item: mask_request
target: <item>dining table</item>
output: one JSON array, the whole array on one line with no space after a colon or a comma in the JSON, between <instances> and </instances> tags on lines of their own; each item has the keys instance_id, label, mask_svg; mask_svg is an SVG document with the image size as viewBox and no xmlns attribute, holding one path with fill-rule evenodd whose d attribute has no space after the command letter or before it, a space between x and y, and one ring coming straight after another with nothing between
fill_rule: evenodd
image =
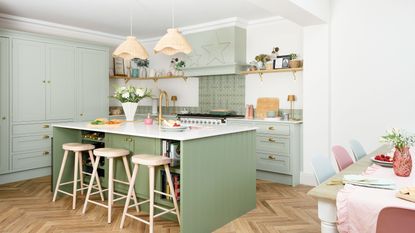
<instances>
[{"instance_id":1,"label":"dining table","mask_svg":"<svg viewBox=\"0 0 415 233\"><path fill-rule=\"evenodd\" d=\"M357 232L361 233L368 232L375 232L377 219L380 209L389 205L403 207L407 207L411 209L415 209L415 203L399 199L395 195L398 189L410 185L415 186L415 176L405 177L398 177L393 174L393 168L381 167L373 164L372 158L376 155L390 153L391 149L389 145L383 145L364 157L309 191L307 194L317 199L318 203L318 216L321 222L321 233L333 233L344 232ZM342 181L345 175L368 175L372 170L394 180L398 184L396 190L386 190L356 186L349 184L344 185ZM350 215L355 218L360 218L350 224L358 225L352 229L346 228L340 224L345 219L338 219L342 214ZM353 198L348 201L357 201L362 203L352 203L355 208L342 210L344 207L341 199L347 199L349 190L355 191ZM361 215L369 215L372 217L370 226L364 221L369 221ZM390 201L380 200L385 193ZM359 222L365 223L367 226L359 225ZM367 214L370 211L377 213ZM383 195L377 195L378 192Z\"/></svg>"}]
</instances>

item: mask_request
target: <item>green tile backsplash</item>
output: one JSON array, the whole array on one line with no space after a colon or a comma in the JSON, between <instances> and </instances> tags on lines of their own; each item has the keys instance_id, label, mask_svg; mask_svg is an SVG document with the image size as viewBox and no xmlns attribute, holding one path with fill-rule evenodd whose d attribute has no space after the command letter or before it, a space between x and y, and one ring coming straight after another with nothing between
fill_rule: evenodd
<instances>
[{"instance_id":1,"label":"green tile backsplash","mask_svg":"<svg viewBox=\"0 0 415 233\"><path fill-rule=\"evenodd\" d=\"M216 76L206 76L200 77L199 82L199 106L201 112L207 112L213 109L228 109L236 111L239 114L245 114L245 80L243 76L237 75L218 75Z\"/></svg>"}]
</instances>

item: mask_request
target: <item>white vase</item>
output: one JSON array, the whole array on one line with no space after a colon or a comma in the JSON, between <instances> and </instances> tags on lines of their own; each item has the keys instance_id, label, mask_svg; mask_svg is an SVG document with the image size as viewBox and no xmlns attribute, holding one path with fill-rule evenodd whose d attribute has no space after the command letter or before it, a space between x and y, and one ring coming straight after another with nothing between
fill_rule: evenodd
<instances>
[{"instance_id":1,"label":"white vase","mask_svg":"<svg viewBox=\"0 0 415 233\"><path fill-rule=\"evenodd\" d=\"M126 117L126 121L134 121L135 114L138 106L138 103L126 102L127 103L122 103L122 108L123 106L124 113Z\"/></svg>"}]
</instances>

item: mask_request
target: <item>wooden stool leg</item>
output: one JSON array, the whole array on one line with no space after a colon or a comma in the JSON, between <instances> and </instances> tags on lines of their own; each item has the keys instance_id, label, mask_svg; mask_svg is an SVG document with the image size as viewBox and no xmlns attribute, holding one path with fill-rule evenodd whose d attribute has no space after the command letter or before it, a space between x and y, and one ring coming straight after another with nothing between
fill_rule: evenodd
<instances>
[{"instance_id":1,"label":"wooden stool leg","mask_svg":"<svg viewBox=\"0 0 415 233\"><path fill-rule=\"evenodd\" d=\"M58 191L58 190L60 186L61 181L64 170L64 169L66 162L68 154L68 151L66 150L65 149L63 159L61 165L61 166L58 177L53 198L53 202L57 201L56 200L57 195Z\"/></svg>"},{"instance_id":2,"label":"wooden stool leg","mask_svg":"<svg viewBox=\"0 0 415 233\"><path fill-rule=\"evenodd\" d=\"M130 181L130 184L125 205L123 212L122 218L121 220L120 229L122 229L125 221L126 214L128 210L129 207L132 194L132 193L136 193L135 192L134 186L138 171L138 166L136 163L134 166L132 177ZM135 204L137 204L136 202Z\"/></svg>"},{"instance_id":3,"label":"wooden stool leg","mask_svg":"<svg viewBox=\"0 0 415 233\"><path fill-rule=\"evenodd\" d=\"M79 154L79 170L80 180L81 194L83 195L84 192L83 191L84 186L83 177L83 168L82 164L83 164L82 152L78 152Z\"/></svg>"},{"instance_id":4,"label":"wooden stool leg","mask_svg":"<svg viewBox=\"0 0 415 233\"><path fill-rule=\"evenodd\" d=\"M129 183L134 185L134 183L131 183L131 175L129 167L128 161L126 157L127 156L124 156L122 157L125 169L125 170L128 180ZM135 205L136 203L136 207L135 207L137 212L139 212L139 206L137 204L137 199L135 191L133 192L132 192L134 203Z\"/></svg>"},{"instance_id":5,"label":"wooden stool leg","mask_svg":"<svg viewBox=\"0 0 415 233\"><path fill-rule=\"evenodd\" d=\"M104 196L103 194L101 185L99 177L97 172L96 174L96 178L95 176L97 184L100 194L101 200L104 201ZM94 165L94 157L92 151L93 150L90 150L88 151L90 159L92 165ZM98 160L98 165L99 163L99 158Z\"/></svg>"},{"instance_id":6,"label":"wooden stool leg","mask_svg":"<svg viewBox=\"0 0 415 233\"><path fill-rule=\"evenodd\" d=\"M78 166L79 156L79 152L75 152L74 167L74 175L73 192L73 203L72 208L75 209L76 205L76 199L78 176Z\"/></svg>"},{"instance_id":7,"label":"wooden stool leg","mask_svg":"<svg viewBox=\"0 0 415 233\"><path fill-rule=\"evenodd\" d=\"M113 158L109 158L109 170L108 187L108 223L111 223L111 219L113 200L113 174L114 170L113 163Z\"/></svg>"},{"instance_id":8,"label":"wooden stool leg","mask_svg":"<svg viewBox=\"0 0 415 233\"><path fill-rule=\"evenodd\" d=\"M85 214L87 206L89 199L93 184L95 178L97 173L97 170L99 163L100 156L97 156L95 163L93 165L93 170L88 187L87 195L86 196L82 213Z\"/></svg>"},{"instance_id":9,"label":"wooden stool leg","mask_svg":"<svg viewBox=\"0 0 415 233\"><path fill-rule=\"evenodd\" d=\"M169 165L164 165L165 170L170 189L170 193L173 195L173 199L174 207L176 211L177 218L179 223L180 226L181 224L181 220L178 205L174 189L174 185L173 184L171 175L169 167Z\"/></svg>"},{"instance_id":10,"label":"wooden stool leg","mask_svg":"<svg viewBox=\"0 0 415 233\"><path fill-rule=\"evenodd\" d=\"M155 171L155 167L153 166L149 166L149 184L150 188L149 192L150 198L149 217L149 225L150 229L149 231L150 233L154 233L154 187Z\"/></svg>"}]
</instances>

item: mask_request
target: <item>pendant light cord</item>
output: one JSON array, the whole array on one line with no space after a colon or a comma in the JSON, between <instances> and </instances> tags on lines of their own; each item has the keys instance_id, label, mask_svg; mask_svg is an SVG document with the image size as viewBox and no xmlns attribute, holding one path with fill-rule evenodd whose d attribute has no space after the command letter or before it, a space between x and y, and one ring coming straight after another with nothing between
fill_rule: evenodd
<instances>
[{"instance_id":1,"label":"pendant light cord","mask_svg":"<svg viewBox=\"0 0 415 233\"><path fill-rule=\"evenodd\" d=\"M132 23L133 19L132 12L132 6L130 9L130 36L132 36L133 32L133 21Z\"/></svg>"},{"instance_id":2,"label":"pendant light cord","mask_svg":"<svg viewBox=\"0 0 415 233\"><path fill-rule=\"evenodd\" d=\"M175 25L175 21L173 20L175 20L174 15L175 11L174 13L174 7L175 3L174 5L174 0L172 0L172 27L173 29Z\"/></svg>"}]
</instances>

